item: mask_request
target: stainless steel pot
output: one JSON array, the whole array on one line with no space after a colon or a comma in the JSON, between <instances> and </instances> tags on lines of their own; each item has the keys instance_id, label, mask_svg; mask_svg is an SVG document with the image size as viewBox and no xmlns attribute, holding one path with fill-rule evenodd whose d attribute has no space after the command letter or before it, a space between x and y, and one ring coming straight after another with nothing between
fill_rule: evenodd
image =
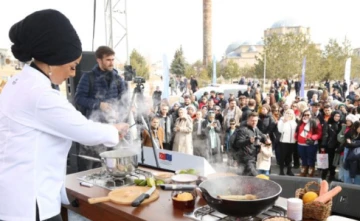
<instances>
[{"instance_id":1,"label":"stainless steel pot","mask_svg":"<svg viewBox=\"0 0 360 221\"><path fill-rule=\"evenodd\" d=\"M111 151L107 151L100 154L101 159L84 155L76 155L79 157L85 159L102 163L103 167L105 167L107 171L110 175L121 177L125 176L135 171L138 166L138 161L137 157L138 157L137 153L133 150L126 148L122 148L124 149L119 149Z\"/></svg>"},{"instance_id":2,"label":"stainless steel pot","mask_svg":"<svg viewBox=\"0 0 360 221\"><path fill-rule=\"evenodd\" d=\"M136 152L130 149L125 148L127 149L120 149L111 151L107 151L100 154L101 159L103 164L106 168L106 169L109 173L110 174L114 176L125 176L135 171L138 166L138 160L137 158L138 156Z\"/></svg>"}]
</instances>

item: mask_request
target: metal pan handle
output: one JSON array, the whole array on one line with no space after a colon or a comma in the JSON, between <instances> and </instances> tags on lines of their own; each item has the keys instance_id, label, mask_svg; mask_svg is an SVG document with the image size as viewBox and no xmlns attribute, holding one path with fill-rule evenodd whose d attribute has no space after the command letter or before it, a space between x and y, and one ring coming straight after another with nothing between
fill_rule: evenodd
<instances>
[{"instance_id":1,"label":"metal pan handle","mask_svg":"<svg viewBox=\"0 0 360 221\"><path fill-rule=\"evenodd\" d=\"M162 190L177 191L192 191L196 188L198 187L195 185L176 184L162 184L160 185L159 185Z\"/></svg>"},{"instance_id":2,"label":"metal pan handle","mask_svg":"<svg viewBox=\"0 0 360 221\"><path fill-rule=\"evenodd\" d=\"M223 200L221 199L216 198L212 197L206 189L202 187L199 187L200 190L202 194L203 198L205 198L205 199L209 204L209 202L213 204L222 204L223 202Z\"/></svg>"}]
</instances>

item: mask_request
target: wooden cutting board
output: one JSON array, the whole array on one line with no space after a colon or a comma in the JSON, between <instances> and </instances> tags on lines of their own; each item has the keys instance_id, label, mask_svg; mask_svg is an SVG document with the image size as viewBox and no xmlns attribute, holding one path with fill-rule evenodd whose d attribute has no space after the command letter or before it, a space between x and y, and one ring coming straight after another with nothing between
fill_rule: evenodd
<instances>
[{"instance_id":1,"label":"wooden cutting board","mask_svg":"<svg viewBox=\"0 0 360 221\"><path fill-rule=\"evenodd\" d=\"M131 205L132 202L139 196L143 193L147 192L150 188L151 187L135 186L130 186L126 187L122 187L118 189L110 191L107 197L89 198L88 201L91 204L110 201L117 204L124 205ZM141 204L146 204L154 201L158 199L159 198L159 194L158 190L155 190L149 198L144 200Z\"/></svg>"}]
</instances>

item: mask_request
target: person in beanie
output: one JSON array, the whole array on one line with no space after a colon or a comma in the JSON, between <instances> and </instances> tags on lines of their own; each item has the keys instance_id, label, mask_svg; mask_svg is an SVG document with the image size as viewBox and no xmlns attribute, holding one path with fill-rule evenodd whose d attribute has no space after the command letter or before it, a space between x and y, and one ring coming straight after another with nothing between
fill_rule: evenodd
<instances>
[{"instance_id":1,"label":"person in beanie","mask_svg":"<svg viewBox=\"0 0 360 221\"><path fill-rule=\"evenodd\" d=\"M69 150L73 141L87 145L94 145L103 144L107 146L115 146L119 141L119 133L125 133L128 128L127 124L106 125L88 120L79 112L72 105L59 91L52 88L51 84L60 85L67 79L76 75L75 70L81 59L82 51L81 42L76 32L68 18L58 11L49 9L32 13L11 27L9 34L10 39L13 44L11 48L14 57L21 62L27 62L31 61L31 65L25 65L22 71L12 78L4 88L0 98L0 197L0 220L36 220L57 221L61 220L60 212L61 204L69 204L66 194L65 185L66 163ZM13 179L17 176L21 179Z\"/></svg>"}]
</instances>

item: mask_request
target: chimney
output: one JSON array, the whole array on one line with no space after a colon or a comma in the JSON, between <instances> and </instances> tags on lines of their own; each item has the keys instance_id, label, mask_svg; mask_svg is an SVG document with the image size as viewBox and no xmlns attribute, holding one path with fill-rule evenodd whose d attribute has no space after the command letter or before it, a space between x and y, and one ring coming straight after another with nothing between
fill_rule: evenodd
<instances>
[{"instance_id":1,"label":"chimney","mask_svg":"<svg viewBox=\"0 0 360 221\"><path fill-rule=\"evenodd\" d=\"M212 51L212 0L203 0L203 65L207 65L207 64L211 63Z\"/></svg>"}]
</instances>

